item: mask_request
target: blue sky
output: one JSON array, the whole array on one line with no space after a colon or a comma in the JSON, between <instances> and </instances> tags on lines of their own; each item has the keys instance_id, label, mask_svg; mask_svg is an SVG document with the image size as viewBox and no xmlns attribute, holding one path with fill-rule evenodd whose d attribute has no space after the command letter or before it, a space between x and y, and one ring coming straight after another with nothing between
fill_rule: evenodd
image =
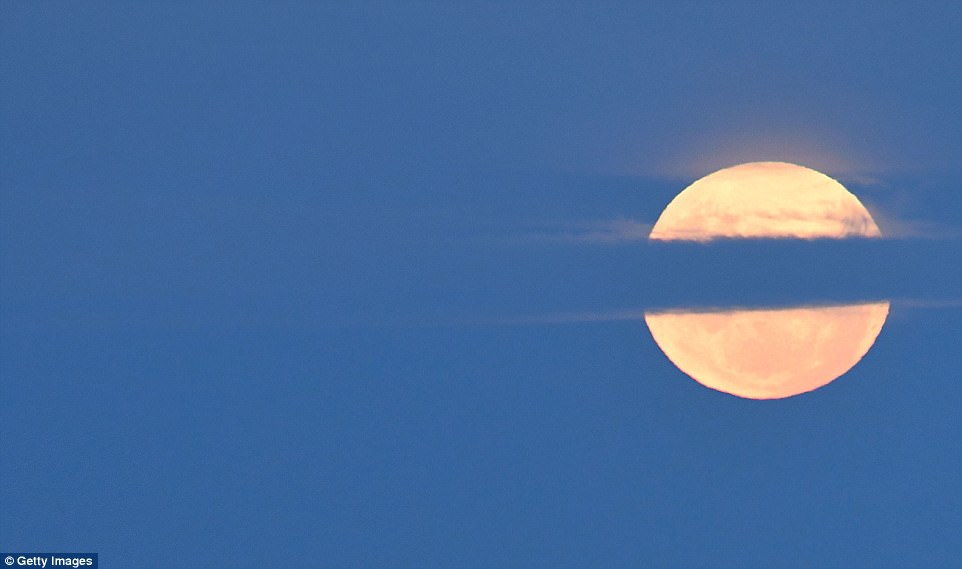
<instances>
[{"instance_id":1,"label":"blue sky","mask_svg":"<svg viewBox=\"0 0 962 569\"><path fill-rule=\"evenodd\" d=\"M962 10L957 3L670 3L646 7L631 4L355 3L3 3L0 16L0 550L97 551L105 567L303 566L316 567L950 566L962 556L960 312L962 204ZM636 314L655 307L786 305L893 298L893 310L873 349L851 372L817 392L781 401L747 401L705 389L670 365ZM714 169L753 160L783 160L810 166L841 180L870 208L888 238L875 242L721 242L708 245L648 245L645 231L676 192Z\"/></svg>"}]
</instances>

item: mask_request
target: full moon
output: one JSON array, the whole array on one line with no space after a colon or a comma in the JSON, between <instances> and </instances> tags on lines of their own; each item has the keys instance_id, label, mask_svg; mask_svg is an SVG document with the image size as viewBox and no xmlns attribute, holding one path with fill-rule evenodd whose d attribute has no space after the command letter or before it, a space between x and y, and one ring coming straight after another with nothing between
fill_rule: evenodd
<instances>
[{"instance_id":1,"label":"full moon","mask_svg":"<svg viewBox=\"0 0 962 569\"><path fill-rule=\"evenodd\" d=\"M645 313L645 320L657 345L680 370L707 387L743 398L758 399L780 399L812 391L831 382L851 369L868 351L874 343L887 317L890 303L888 301L840 306L742 310Z\"/></svg>"},{"instance_id":2,"label":"full moon","mask_svg":"<svg viewBox=\"0 0 962 569\"><path fill-rule=\"evenodd\" d=\"M804 239L860 237L880 237L880 231L871 215L858 199L836 180L809 168L782 162L754 162L723 169L697 180L681 192L668 204L651 231L649 239L665 241L675 240L708 241L717 238L800 238Z\"/></svg>"}]
</instances>

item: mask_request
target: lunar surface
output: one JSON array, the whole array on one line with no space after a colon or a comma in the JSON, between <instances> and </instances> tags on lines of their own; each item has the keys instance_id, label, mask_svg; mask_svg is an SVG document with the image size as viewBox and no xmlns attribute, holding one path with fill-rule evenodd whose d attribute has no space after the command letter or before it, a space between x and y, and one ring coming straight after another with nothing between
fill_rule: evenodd
<instances>
[{"instance_id":1,"label":"lunar surface","mask_svg":"<svg viewBox=\"0 0 962 569\"><path fill-rule=\"evenodd\" d=\"M836 180L809 168L783 162L754 162L719 170L694 182L675 197L664 210L650 233L650 239L666 241L675 240L707 241L718 238L821 238L880 237L880 231L871 215L858 199Z\"/></svg>"},{"instance_id":2,"label":"lunar surface","mask_svg":"<svg viewBox=\"0 0 962 569\"><path fill-rule=\"evenodd\" d=\"M723 311L645 313L645 320L657 345L680 370L707 387L741 397L755 399L778 399L805 393L826 385L852 368L868 351L874 343L888 315L889 301L841 306L789 308L785 309L746 309Z\"/></svg>"}]
</instances>

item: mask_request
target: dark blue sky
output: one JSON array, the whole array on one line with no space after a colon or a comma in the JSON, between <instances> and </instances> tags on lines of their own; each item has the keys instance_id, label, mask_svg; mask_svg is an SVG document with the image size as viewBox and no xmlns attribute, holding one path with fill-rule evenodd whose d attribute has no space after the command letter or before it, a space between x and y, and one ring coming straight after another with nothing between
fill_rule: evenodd
<instances>
[{"instance_id":1,"label":"dark blue sky","mask_svg":"<svg viewBox=\"0 0 962 569\"><path fill-rule=\"evenodd\" d=\"M0 19L0 550L98 551L105 567L305 566L310 567L595 567L951 566L962 557L962 376L962 252L962 7L957 3L770 3L610 4L54 3L2 3ZM785 305L893 298L892 313L874 348L849 374L813 393L781 401L746 401L702 388L668 363L635 313L654 307ZM676 192L713 169L752 160L784 160L814 167L846 183L872 210L888 238L878 242L762 242L651 246L645 231Z\"/></svg>"}]
</instances>

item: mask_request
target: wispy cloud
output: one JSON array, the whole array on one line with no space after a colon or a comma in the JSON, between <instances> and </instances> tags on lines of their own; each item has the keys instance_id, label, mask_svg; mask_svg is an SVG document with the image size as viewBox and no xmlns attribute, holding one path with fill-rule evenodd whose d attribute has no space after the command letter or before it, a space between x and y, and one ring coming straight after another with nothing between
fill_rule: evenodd
<instances>
[{"instance_id":1,"label":"wispy cloud","mask_svg":"<svg viewBox=\"0 0 962 569\"><path fill-rule=\"evenodd\" d=\"M879 211L873 207L872 214L882 233L882 238L893 239L956 239L962 236L962 228L932 221L916 219L903 219Z\"/></svg>"},{"instance_id":2,"label":"wispy cloud","mask_svg":"<svg viewBox=\"0 0 962 569\"><path fill-rule=\"evenodd\" d=\"M901 299L894 299L891 301L893 305L904 308L933 309L949 309L962 308L962 299L918 299L905 298Z\"/></svg>"},{"instance_id":3,"label":"wispy cloud","mask_svg":"<svg viewBox=\"0 0 962 569\"><path fill-rule=\"evenodd\" d=\"M838 306L851 306L863 304L872 304L886 301L879 299L870 300L838 302L819 302L791 305L775 305L753 306L740 305L732 306L707 306L659 307L617 309L605 311L561 312L500 319L490 322L502 325L521 325L596 323L624 321L643 321L646 314L660 313L719 312L726 312L752 310L768 310L810 308L826 308ZM888 300L894 307L920 309L955 309L962 308L962 299L925 299L897 298Z\"/></svg>"},{"instance_id":4,"label":"wispy cloud","mask_svg":"<svg viewBox=\"0 0 962 569\"><path fill-rule=\"evenodd\" d=\"M492 323L504 325L524 325L580 323L626 321L643 320L646 310L642 309L622 309L624 310L577 312L563 312L498 319Z\"/></svg>"},{"instance_id":5,"label":"wispy cloud","mask_svg":"<svg viewBox=\"0 0 962 569\"><path fill-rule=\"evenodd\" d=\"M653 224L627 218L620 217L615 219L551 224L543 224L515 239L524 242L547 243L591 244L608 245L647 241L651 232ZM928 220L900 218L887 213L876 207L870 207L872 217L880 228L883 239L930 239L937 240L962 238L962 228ZM715 241L695 235L684 240L699 241ZM859 238L860 228L853 228L848 232L853 234L850 238Z\"/></svg>"},{"instance_id":6,"label":"wispy cloud","mask_svg":"<svg viewBox=\"0 0 962 569\"><path fill-rule=\"evenodd\" d=\"M862 177L854 180L868 196L858 190L861 202L869 211L881 231L883 239L956 239L962 237L962 227L924 219L915 218L905 212L914 200L912 194L904 188L876 178Z\"/></svg>"},{"instance_id":7,"label":"wispy cloud","mask_svg":"<svg viewBox=\"0 0 962 569\"><path fill-rule=\"evenodd\" d=\"M568 223L546 224L522 236L522 241L549 243L577 243L614 244L647 240L652 228L652 224L626 218L620 217L612 220L602 220Z\"/></svg>"}]
</instances>

